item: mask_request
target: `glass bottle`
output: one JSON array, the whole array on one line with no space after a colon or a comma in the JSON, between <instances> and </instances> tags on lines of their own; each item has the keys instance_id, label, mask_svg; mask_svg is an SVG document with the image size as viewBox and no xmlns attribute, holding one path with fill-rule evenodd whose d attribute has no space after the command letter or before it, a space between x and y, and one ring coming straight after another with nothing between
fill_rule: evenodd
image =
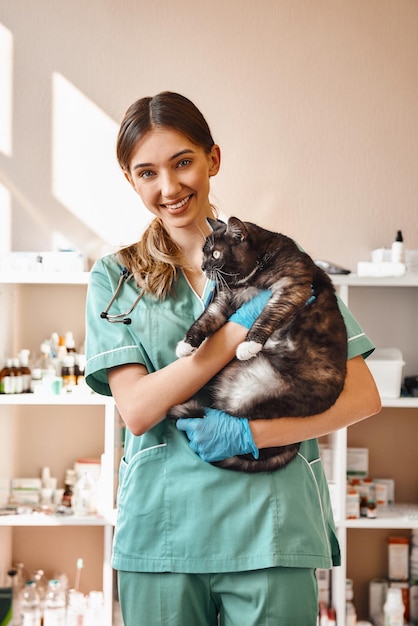
<instances>
[{"instance_id":1,"label":"glass bottle","mask_svg":"<svg viewBox=\"0 0 418 626\"><path fill-rule=\"evenodd\" d=\"M62 588L61 583L57 578L49 581L45 598L43 626L65 626L66 620L66 601L65 594Z\"/></svg>"},{"instance_id":2,"label":"glass bottle","mask_svg":"<svg viewBox=\"0 0 418 626\"><path fill-rule=\"evenodd\" d=\"M13 389L10 369L11 363L10 359L6 359L4 366L0 372L0 394L8 394L13 393L12 389Z\"/></svg>"},{"instance_id":3,"label":"glass bottle","mask_svg":"<svg viewBox=\"0 0 418 626\"><path fill-rule=\"evenodd\" d=\"M63 382L63 388L67 391L71 391L76 384L76 379L74 371L74 356L65 356L62 364L61 375Z\"/></svg>"},{"instance_id":4,"label":"glass bottle","mask_svg":"<svg viewBox=\"0 0 418 626\"><path fill-rule=\"evenodd\" d=\"M62 498L62 505L66 507L71 508L73 504L73 488L75 483L76 477L75 470L71 469L66 470L64 483L65 487Z\"/></svg>"},{"instance_id":5,"label":"glass bottle","mask_svg":"<svg viewBox=\"0 0 418 626\"><path fill-rule=\"evenodd\" d=\"M40 600L35 581L29 579L26 583L20 594L21 626L41 626L41 609Z\"/></svg>"}]
</instances>

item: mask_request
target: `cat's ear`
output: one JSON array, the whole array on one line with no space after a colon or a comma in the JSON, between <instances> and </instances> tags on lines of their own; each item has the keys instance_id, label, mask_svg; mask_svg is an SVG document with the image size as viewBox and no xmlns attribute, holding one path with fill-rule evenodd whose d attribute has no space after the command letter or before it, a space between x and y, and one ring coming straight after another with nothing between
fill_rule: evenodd
<instances>
[{"instance_id":1,"label":"cat's ear","mask_svg":"<svg viewBox=\"0 0 418 626\"><path fill-rule=\"evenodd\" d=\"M237 239L240 241L244 241L248 235L248 231L246 226L244 222L235 217L229 217L227 227L227 232L232 235L233 239Z\"/></svg>"},{"instance_id":2,"label":"cat's ear","mask_svg":"<svg viewBox=\"0 0 418 626\"><path fill-rule=\"evenodd\" d=\"M218 230L225 227L225 223L224 222L220 220L216 220L212 218L207 217L206 220L209 225L212 229L214 231Z\"/></svg>"}]
</instances>

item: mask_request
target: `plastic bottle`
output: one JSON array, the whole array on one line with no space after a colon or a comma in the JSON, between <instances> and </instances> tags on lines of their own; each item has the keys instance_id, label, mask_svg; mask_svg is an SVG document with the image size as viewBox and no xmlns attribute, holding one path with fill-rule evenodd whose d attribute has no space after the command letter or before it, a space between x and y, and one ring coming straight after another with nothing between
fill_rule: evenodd
<instances>
[{"instance_id":1,"label":"plastic bottle","mask_svg":"<svg viewBox=\"0 0 418 626\"><path fill-rule=\"evenodd\" d=\"M41 608L39 595L37 591L35 581L29 579L26 583L20 594L21 625L22 626L41 626Z\"/></svg>"},{"instance_id":2,"label":"plastic bottle","mask_svg":"<svg viewBox=\"0 0 418 626\"><path fill-rule=\"evenodd\" d=\"M66 622L66 601L65 594L62 588L60 581L55 579L49 581L45 601L43 626L65 626Z\"/></svg>"},{"instance_id":3,"label":"plastic bottle","mask_svg":"<svg viewBox=\"0 0 418 626\"><path fill-rule=\"evenodd\" d=\"M79 626L81 623L84 626L84 619L86 611L86 599L84 595L74 589L69 589L67 596L67 605L66 626ZM97 619L95 624L99 623Z\"/></svg>"},{"instance_id":4,"label":"plastic bottle","mask_svg":"<svg viewBox=\"0 0 418 626\"><path fill-rule=\"evenodd\" d=\"M31 381L32 377L31 370L29 367L29 359L30 351L27 349L22 349L19 353L20 366L22 377L22 381L23 393L27 393L31 391Z\"/></svg>"},{"instance_id":5,"label":"plastic bottle","mask_svg":"<svg viewBox=\"0 0 418 626\"><path fill-rule=\"evenodd\" d=\"M92 504L94 492L94 483L89 472L83 471L78 477L74 488L73 505L74 513L75 515L84 516L89 515L92 511Z\"/></svg>"},{"instance_id":6,"label":"plastic bottle","mask_svg":"<svg viewBox=\"0 0 418 626\"><path fill-rule=\"evenodd\" d=\"M404 259L403 238L401 230L398 230L395 240L392 244L391 249L391 261L394 263L402 263Z\"/></svg>"},{"instance_id":7,"label":"plastic bottle","mask_svg":"<svg viewBox=\"0 0 418 626\"><path fill-rule=\"evenodd\" d=\"M76 353L75 341L74 339L73 332L68 330L65 334L65 344L67 352L68 353Z\"/></svg>"},{"instance_id":8,"label":"plastic bottle","mask_svg":"<svg viewBox=\"0 0 418 626\"><path fill-rule=\"evenodd\" d=\"M55 377L56 373L56 367L53 359L51 353L51 348L49 343L46 341L41 344L40 349L41 355L36 365L41 371L41 375L42 379L50 377Z\"/></svg>"},{"instance_id":9,"label":"plastic bottle","mask_svg":"<svg viewBox=\"0 0 418 626\"><path fill-rule=\"evenodd\" d=\"M386 601L384 606L385 626L404 626L404 613L405 609L402 598L402 592L400 588L390 588L388 589Z\"/></svg>"},{"instance_id":10,"label":"plastic bottle","mask_svg":"<svg viewBox=\"0 0 418 626\"><path fill-rule=\"evenodd\" d=\"M17 394L23 393L23 380L22 373L20 365L20 362L18 358L13 358L12 361L12 369L14 377L15 375L14 382L14 393L19 393Z\"/></svg>"},{"instance_id":11,"label":"plastic bottle","mask_svg":"<svg viewBox=\"0 0 418 626\"><path fill-rule=\"evenodd\" d=\"M346 581L346 623L345 621L346 626L356 626L357 622L357 615L355 607L353 601L354 596L353 591L353 584L352 580L348 579Z\"/></svg>"}]
</instances>

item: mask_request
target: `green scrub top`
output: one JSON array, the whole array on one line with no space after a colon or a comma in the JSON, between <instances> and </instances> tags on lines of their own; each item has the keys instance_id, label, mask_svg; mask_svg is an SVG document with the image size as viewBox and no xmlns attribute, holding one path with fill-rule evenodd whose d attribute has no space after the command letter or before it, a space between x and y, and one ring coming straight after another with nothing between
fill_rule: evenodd
<instances>
[{"instance_id":1,"label":"green scrub top","mask_svg":"<svg viewBox=\"0 0 418 626\"><path fill-rule=\"evenodd\" d=\"M320 458L317 439L302 442L298 456L284 469L270 473L249 474L218 468L204 461L190 449L186 435L178 430L172 421L164 420L143 435L134 437L127 429L124 454L119 472L118 511L114 540L112 563L115 569L127 571L200 573L245 571L277 566L327 568L340 563L340 553L330 504L329 493ZM181 272L172 295L162 301L145 294L131 314L132 324L111 323L99 317L113 296L122 269L112 254L97 262L92 269L87 299L86 381L98 394L111 395L107 379L107 368L129 363L142 363L149 373L158 370L175 360L175 347L194 320L202 313L210 284L202 300L193 290ZM341 307L347 326L349 358L361 354L366 357L374 347L342 302ZM109 313L122 313L129 310L139 293L134 280L125 281ZM201 401L208 401L207 389L202 391Z\"/></svg>"}]
</instances>

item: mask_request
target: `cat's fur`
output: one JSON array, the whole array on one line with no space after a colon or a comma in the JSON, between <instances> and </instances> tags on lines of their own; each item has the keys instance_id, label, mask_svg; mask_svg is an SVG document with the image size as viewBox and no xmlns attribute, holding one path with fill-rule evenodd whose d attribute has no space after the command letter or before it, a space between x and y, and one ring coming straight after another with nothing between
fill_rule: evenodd
<instances>
[{"instance_id":1,"label":"cat's fur","mask_svg":"<svg viewBox=\"0 0 418 626\"><path fill-rule=\"evenodd\" d=\"M214 230L204 243L204 258L202 268L208 277L217 282L218 292L213 301L189 329L184 340L178 344L177 356L189 354L225 323L234 311L261 289L270 289L272 294L264 309L247 334L246 341L238 346L237 355L213 380L213 407L221 409L234 416L246 417L251 420L289 416L303 417L320 413L332 406L342 390L346 374L347 348L347 334L332 282L327 274L287 236L266 230L252 223L230 218L227 225L220 221L208 220ZM233 457L214 464L222 467L248 472L271 471L284 467L298 454L299 444L260 449L259 459L255 460L251 454ZM203 417L203 410L194 400L172 408L168 417Z\"/></svg>"}]
</instances>

